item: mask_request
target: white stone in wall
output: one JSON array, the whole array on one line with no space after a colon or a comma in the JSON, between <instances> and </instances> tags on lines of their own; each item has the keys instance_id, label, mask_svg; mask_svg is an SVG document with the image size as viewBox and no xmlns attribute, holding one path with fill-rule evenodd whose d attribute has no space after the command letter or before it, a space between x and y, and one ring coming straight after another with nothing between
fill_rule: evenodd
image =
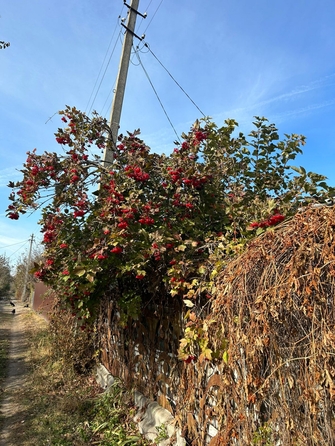
<instances>
[{"instance_id":1,"label":"white stone in wall","mask_svg":"<svg viewBox=\"0 0 335 446\"><path fill-rule=\"evenodd\" d=\"M161 441L156 446L186 446L185 438L181 437L180 430L176 430L174 420L174 418L171 413L162 407L156 402L152 402L139 392L135 390L134 395L134 400L137 411L134 420L138 425L140 433L153 442L159 434L157 427L165 426L169 438ZM105 367L101 364L98 364L96 371L96 381L103 389L107 390L114 383L115 379ZM174 438L173 443L171 443L171 438Z\"/></svg>"},{"instance_id":2,"label":"white stone in wall","mask_svg":"<svg viewBox=\"0 0 335 446\"><path fill-rule=\"evenodd\" d=\"M109 388L114 382L115 381L113 377L107 369L101 364L100 363L97 367L96 372L96 380L99 385L105 390Z\"/></svg>"},{"instance_id":3,"label":"white stone in wall","mask_svg":"<svg viewBox=\"0 0 335 446\"><path fill-rule=\"evenodd\" d=\"M159 434L159 431L155 428L165 426L169 438L159 442L157 446L166 446L171 445L171 441L171 437L175 437L175 441L172 444L175 446L185 446L186 444L185 439L181 436L179 431L175 429L174 418L171 413L162 407L156 402L152 402L139 392L135 390L134 397L135 405L138 409L138 410L133 420L138 424L140 432L150 441L154 441Z\"/></svg>"}]
</instances>

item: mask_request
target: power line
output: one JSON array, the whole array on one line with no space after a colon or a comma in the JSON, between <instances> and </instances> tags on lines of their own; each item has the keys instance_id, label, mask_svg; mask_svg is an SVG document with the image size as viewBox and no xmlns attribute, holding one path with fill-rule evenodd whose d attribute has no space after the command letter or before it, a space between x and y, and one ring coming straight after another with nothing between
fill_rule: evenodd
<instances>
[{"instance_id":1,"label":"power line","mask_svg":"<svg viewBox=\"0 0 335 446\"><path fill-rule=\"evenodd\" d=\"M153 52L150 47L148 43L145 43L144 45L159 63L169 75L176 84L187 97L193 104L204 117L206 116L202 111L192 99L181 86L172 75L168 70Z\"/></svg>"},{"instance_id":2,"label":"power line","mask_svg":"<svg viewBox=\"0 0 335 446\"><path fill-rule=\"evenodd\" d=\"M15 251L10 255L8 257L9 259L15 255L18 251L22 250L25 245L30 241L30 239L26 241L23 246L22 246Z\"/></svg>"},{"instance_id":3,"label":"power line","mask_svg":"<svg viewBox=\"0 0 335 446\"><path fill-rule=\"evenodd\" d=\"M168 115L158 94L147 72L145 69L141 60L138 52L135 53L144 72L155 94L160 104L162 109L168 120L176 136L178 141L180 141L180 139L173 125L171 120Z\"/></svg>"},{"instance_id":4,"label":"power line","mask_svg":"<svg viewBox=\"0 0 335 446\"><path fill-rule=\"evenodd\" d=\"M88 113L90 113L92 109L94 103L103 81L110 63L111 59L113 55L117 44L117 39L116 41L111 54L108 61L105 69L103 74L96 92L94 97L90 108ZM121 34L121 30L120 29L119 35Z\"/></svg>"},{"instance_id":5,"label":"power line","mask_svg":"<svg viewBox=\"0 0 335 446\"><path fill-rule=\"evenodd\" d=\"M145 10L145 11L149 11L147 10L149 9L151 4L153 0L150 0L150 1L146 9Z\"/></svg>"},{"instance_id":6,"label":"power line","mask_svg":"<svg viewBox=\"0 0 335 446\"><path fill-rule=\"evenodd\" d=\"M89 108L88 114L91 112L92 108L98 94L103 81L110 63L112 57L114 53L118 40L119 37L121 33L121 29L118 36L118 37L115 42L113 49L111 53L104 71L94 97L91 103L90 110ZM97 80L98 80L101 70L100 71ZM101 68L102 70L102 67Z\"/></svg>"},{"instance_id":7,"label":"power line","mask_svg":"<svg viewBox=\"0 0 335 446\"><path fill-rule=\"evenodd\" d=\"M107 117L106 116L108 112L108 105L107 108L106 105L112 94L112 92L115 92L115 87L117 79L117 74L113 85L113 86L110 90L102 107L100 112L101 116ZM120 40L121 46L122 44L122 40L120 36L121 36L121 32L120 30L118 37L118 39ZM106 112L105 110L105 106L106 108Z\"/></svg>"},{"instance_id":8,"label":"power line","mask_svg":"<svg viewBox=\"0 0 335 446\"><path fill-rule=\"evenodd\" d=\"M26 242L30 240L29 239L21 242L19 242L12 244L4 246L0 246L0 249L2 249L6 248L20 244L28 243Z\"/></svg>"},{"instance_id":9,"label":"power line","mask_svg":"<svg viewBox=\"0 0 335 446\"><path fill-rule=\"evenodd\" d=\"M109 101L110 97L111 97L111 93L115 90L115 82L114 85L110 90L103 105L101 109L101 116L106 117L108 110L108 106L107 108L106 106L108 101ZM105 106L106 108L106 110L105 111Z\"/></svg>"},{"instance_id":10,"label":"power line","mask_svg":"<svg viewBox=\"0 0 335 446\"><path fill-rule=\"evenodd\" d=\"M145 34L152 22L160 7L163 2L163 0L161 0L161 2L160 3L156 9L156 10L152 16L152 17L144 31L143 34ZM148 7L149 9L149 7L151 3L151 1L149 5Z\"/></svg>"},{"instance_id":11,"label":"power line","mask_svg":"<svg viewBox=\"0 0 335 446\"><path fill-rule=\"evenodd\" d=\"M115 27L111 38L107 49L97 77L91 93L90 97L86 106L85 112L86 114L87 108L88 110L88 115L91 111L94 103L105 75L111 59L113 55L117 42L118 39L121 33L121 29L115 43L114 47L110 56L106 67L103 75L96 92L92 102L91 101L93 95L106 60L108 54L116 31L119 25L119 20L121 17L124 6L123 6L119 15L117 23Z\"/></svg>"},{"instance_id":12,"label":"power line","mask_svg":"<svg viewBox=\"0 0 335 446\"><path fill-rule=\"evenodd\" d=\"M144 20L147 16L143 17L142 15L141 20L137 27L138 29L139 30ZM149 4L146 9L143 10L147 13L148 10L152 2L152 0L150 0Z\"/></svg>"},{"instance_id":13,"label":"power line","mask_svg":"<svg viewBox=\"0 0 335 446\"><path fill-rule=\"evenodd\" d=\"M106 107L107 104L114 90L115 93L115 82L114 85L110 90L102 107L101 111L101 115L104 116L107 114L108 110L108 106ZM164 0L161 0L160 4L158 5L147 26L144 31L145 33L152 22L161 5L163 1ZM145 17L141 14L141 20L139 24L138 29L140 28L143 22ZM153 0L150 0L150 1L145 11L148 11L150 7ZM98 90L92 102L92 105L94 102L100 87L102 80L101 81ZM131 64L135 65L134 61L132 59ZM98 76L98 78L102 70L102 66L101 68ZM122 10L119 16L119 17L120 19L122 12ZM121 31L118 36L118 38L120 37L121 33ZM109 51L110 45L109 46L107 52ZM103 64L105 62L106 56L105 57ZM92 93L90 99L92 98L93 92ZM115 48L114 46L113 51L114 53ZM110 60L110 58L108 63L109 65ZM96 87L97 82L97 80L95 85ZM136 50L135 53L136 55Z\"/></svg>"}]
</instances>

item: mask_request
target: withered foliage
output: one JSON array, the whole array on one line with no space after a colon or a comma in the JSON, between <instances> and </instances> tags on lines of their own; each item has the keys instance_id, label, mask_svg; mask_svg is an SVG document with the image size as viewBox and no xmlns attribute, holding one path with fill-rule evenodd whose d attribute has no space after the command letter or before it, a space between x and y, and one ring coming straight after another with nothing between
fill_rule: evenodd
<instances>
[{"instance_id":1,"label":"withered foliage","mask_svg":"<svg viewBox=\"0 0 335 446\"><path fill-rule=\"evenodd\" d=\"M254 240L243 255L229 264L219 277L217 285L217 295L207 319L213 321L209 326L209 335L213 350L219 349L224 337L228 348L228 363L218 365L217 387L215 411L220 427L220 444L335 445L334 420L335 398L335 321L335 208L307 209L295 216L292 220Z\"/></svg>"},{"instance_id":2,"label":"withered foliage","mask_svg":"<svg viewBox=\"0 0 335 446\"><path fill-rule=\"evenodd\" d=\"M177 359L178 340L181 336L181 309L178 305L168 316L164 309L164 295L161 309L139 320L124 328L117 327L117 315L111 303L103 303L99 326L103 361L107 367L151 397L159 395L159 401L173 413L189 445L198 446L232 445L247 446L253 445L314 446L335 444L335 303L335 208L326 208L301 210L295 217L252 241L243 255L230 262L217 277L216 294L197 317L212 354L213 360L182 362Z\"/></svg>"}]
</instances>

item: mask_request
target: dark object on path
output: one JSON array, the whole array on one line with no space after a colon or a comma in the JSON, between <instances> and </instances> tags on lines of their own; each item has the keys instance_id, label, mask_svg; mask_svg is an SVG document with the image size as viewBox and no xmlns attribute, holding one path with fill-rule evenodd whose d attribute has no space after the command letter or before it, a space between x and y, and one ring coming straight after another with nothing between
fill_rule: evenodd
<instances>
[{"instance_id":1,"label":"dark object on path","mask_svg":"<svg viewBox=\"0 0 335 446\"><path fill-rule=\"evenodd\" d=\"M12 312L12 314L15 314L15 309L13 309Z\"/></svg>"},{"instance_id":2,"label":"dark object on path","mask_svg":"<svg viewBox=\"0 0 335 446\"><path fill-rule=\"evenodd\" d=\"M29 304L25 304L27 305L24 305L24 308L29 308Z\"/></svg>"},{"instance_id":3,"label":"dark object on path","mask_svg":"<svg viewBox=\"0 0 335 446\"><path fill-rule=\"evenodd\" d=\"M10 305L14 307L15 307L15 304L11 301L10 300Z\"/></svg>"}]
</instances>

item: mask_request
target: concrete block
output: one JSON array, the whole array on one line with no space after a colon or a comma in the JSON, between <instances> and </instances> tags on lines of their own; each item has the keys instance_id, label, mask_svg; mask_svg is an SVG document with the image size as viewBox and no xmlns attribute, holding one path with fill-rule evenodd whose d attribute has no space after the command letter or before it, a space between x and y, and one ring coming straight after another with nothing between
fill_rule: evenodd
<instances>
[{"instance_id":1,"label":"concrete block","mask_svg":"<svg viewBox=\"0 0 335 446\"><path fill-rule=\"evenodd\" d=\"M134 421L138 424L140 432L148 439L154 442L159 434L159 430L156 429L165 425L168 438L163 440L158 443L158 446L166 446L171 445L171 437L176 437L172 444L175 446L185 446L186 442L178 430L175 429L174 418L171 413L162 407L156 402L152 402L139 392L135 390L134 395L135 406L139 409L134 418Z\"/></svg>"},{"instance_id":2,"label":"concrete block","mask_svg":"<svg viewBox=\"0 0 335 446\"><path fill-rule=\"evenodd\" d=\"M134 422L138 424L139 431L149 440L154 441L159 434L158 428L165 426L168 438L157 443L157 446L186 446L186 441L181 435L180 430L175 428L174 418L170 412L162 407L157 402L153 402L144 396L141 392L135 391L134 394L134 401L137 411L134 417ZM108 390L115 381L114 377L110 373L102 364L98 364L96 371L96 381L103 389Z\"/></svg>"},{"instance_id":3,"label":"concrete block","mask_svg":"<svg viewBox=\"0 0 335 446\"><path fill-rule=\"evenodd\" d=\"M107 390L113 384L115 380L108 370L101 364L100 363L97 367L96 372L96 380L99 385L104 389Z\"/></svg>"}]
</instances>

